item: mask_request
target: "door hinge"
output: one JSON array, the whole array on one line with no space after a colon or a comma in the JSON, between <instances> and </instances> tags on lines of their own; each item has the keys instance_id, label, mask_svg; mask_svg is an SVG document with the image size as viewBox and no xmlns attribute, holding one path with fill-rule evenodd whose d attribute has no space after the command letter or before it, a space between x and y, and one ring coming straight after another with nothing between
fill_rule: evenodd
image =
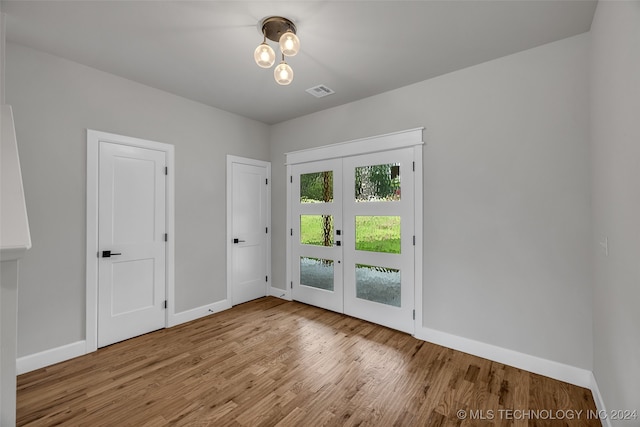
<instances>
[{"instance_id":1,"label":"door hinge","mask_svg":"<svg viewBox=\"0 0 640 427\"><path fill-rule=\"evenodd\" d=\"M415 308L413 311L413 320L415 320Z\"/></svg>"},{"instance_id":2,"label":"door hinge","mask_svg":"<svg viewBox=\"0 0 640 427\"><path fill-rule=\"evenodd\" d=\"M292 180L292 176L290 176L290 183L294 182Z\"/></svg>"},{"instance_id":3,"label":"door hinge","mask_svg":"<svg viewBox=\"0 0 640 427\"><path fill-rule=\"evenodd\" d=\"M415 247L416 241L415 235L414 234L412 241L413 239L413 244Z\"/></svg>"},{"instance_id":4,"label":"door hinge","mask_svg":"<svg viewBox=\"0 0 640 427\"><path fill-rule=\"evenodd\" d=\"M168 168L169 167L165 166L165 175L168 175Z\"/></svg>"},{"instance_id":5,"label":"door hinge","mask_svg":"<svg viewBox=\"0 0 640 427\"><path fill-rule=\"evenodd\" d=\"M290 231L290 235L293 236L293 230L291 227Z\"/></svg>"},{"instance_id":6,"label":"door hinge","mask_svg":"<svg viewBox=\"0 0 640 427\"><path fill-rule=\"evenodd\" d=\"M265 233L269 234L268 233L268 227L265 228Z\"/></svg>"},{"instance_id":7,"label":"door hinge","mask_svg":"<svg viewBox=\"0 0 640 427\"><path fill-rule=\"evenodd\" d=\"M293 283L291 280L290 285L291 290L293 287Z\"/></svg>"},{"instance_id":8,"label":"door hinge","mask_svg":"<svg viewBox=\"0 0 640 427\"><path fill-rule=\"evenodd\" d=\"M416 172L415 171L415 161L413 161L412 164L412 171Z\"/></svg>"},{"instance_id":9,"label":"door hinge","mask_svg":"<svg viewBox=\"0 0 640 427\"><path fill-rule=\"evenodd\" d=\"M167 242L168 242L168 235L166 232L164 235L164 241Z\"/></svg>"},{"instance_id":10,"label":"door hinge","mask_svg":"<svg viewBox=\"0 0 640 427\"><path fill-rule=\"evenodd\" d=\"M268 276L265 276L265 281L268 282Z\"/></svg>"},{"instance_id":11,"label":"door hinge","mask_svg":"<svg viewBox=\"0 0 640 427\"><path fill-rule=\"evenodd\" d=\"M169 301L165 300L163 306L164 309L167 309L168 307L168 302Z\"/></svg>"}]
</instances>

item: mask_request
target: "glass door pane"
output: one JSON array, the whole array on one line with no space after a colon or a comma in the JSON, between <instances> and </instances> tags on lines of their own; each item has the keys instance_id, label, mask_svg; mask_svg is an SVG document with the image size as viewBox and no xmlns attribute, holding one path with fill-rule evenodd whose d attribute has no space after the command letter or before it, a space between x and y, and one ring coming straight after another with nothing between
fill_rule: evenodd
<instances>
[{"instance_id":1,"label":"glass door pane","mask_svg":"<svg viewBox=\"0 0 640 427\"><path fill-rule=\"evenodd\" d=\"M333 215L300 215L300 244L324 246L326 247L330 247L334 245L334 240Z\"/></svg>"},{"instance_id":2,"label":"glass door pane","mask_svg":"<svg viewBox=\"0 0 640 427\"><path fill-rule=\"evenodd\" d=\"M397 307L401 307L401 289L400 270L396 269L383 267L360 264L356 264L355 269L355 276L356 296L357 298L380 303Z\"/></svg>"},{"instance_id":3,"label":"glass door pane","mask_svg":"<svg viewBox=\"0 0 640 427\"><path fill-rule=\"evenodd\" d=\"M355 215L355 249L361 251L392 253L398 254L401 253L401 216L387 216Z\"/></svg>"},{"instance_id":4,"label":"glass door pane","mask_svg":"<svg viewBox=\"0 0 640 427\"><path fill-rule=\"evenodd\" d=\"M322 289L330 291L334 291L334 264L333 260L322 259L307 257L300 257L300 285L302 286L313 287L318 289Z\"/></svg>"},{"instance_id":5,"label":"glass door pane","mask_svg":"<svg viewBox=\"0 0 640 427\"><path fill-rule=\"evenodd\" d=\"M361 166L355 167L355 200L359 202L389 201L400 200L401 196L400 177L400 163L385 163L385 164Z\"/></svg>"}]
</instances>

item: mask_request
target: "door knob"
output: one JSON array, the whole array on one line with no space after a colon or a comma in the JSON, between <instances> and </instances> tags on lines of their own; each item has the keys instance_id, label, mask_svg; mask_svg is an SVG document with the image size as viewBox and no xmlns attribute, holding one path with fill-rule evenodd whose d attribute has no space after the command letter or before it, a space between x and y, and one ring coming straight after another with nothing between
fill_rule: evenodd
<instances>
[{"instance_id":1,"label":"door knob","mask_svg":"<svg viewBox=\"0 0 640 427\"><path fill-rule=\"evenodd\" d=\"M241 240L237 238L234 238L233 241L234 244L239 244L237 243L245 242L245 240Z\"/></svg>"},{"instance_id":2,"label":"door knob","mask_svg":"<svg viewBox=\"0 0 640 427\"><path fill-rule=\"evenodd\" d=\"M102 257L107 258L112 257L110 256L123 255L120 253L111 252L110 250L105 250L103 251L102 252Z\"/></svg>"}]
</instances>

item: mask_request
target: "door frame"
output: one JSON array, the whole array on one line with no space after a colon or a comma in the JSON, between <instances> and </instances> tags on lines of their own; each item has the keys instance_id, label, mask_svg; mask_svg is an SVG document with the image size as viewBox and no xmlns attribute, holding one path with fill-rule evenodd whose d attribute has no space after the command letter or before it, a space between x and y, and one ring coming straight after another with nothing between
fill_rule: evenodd
<instances>
[{"instance_id":1,"label":"door frame","mask_svg":"<svg viewBox=\"0 0 640 427\"><path fill-rule=\"evenodd\" d=\"M414 231L415 237L414 262L414 333L422 327L423 311L423 266L423 154L423 135L424 127L411 129L312 148L285 153L285 157L287 188L286 231L286 285L285 295L281 297L292 301L293 273L291 231L293 226L291 208L291 200L293 191L291 183L292 179L292 165L297 164L388 151L403 148L413 147L414 175Z\"/></svg>"},{"instance_id":2,"label":"door frame","mask_svg":"<svg viewBox=\"0 0 640 427\"><path fill-rule=\"evenodd\" d=\"M266 168L266 178L268 182L266 186L266 226L268 230L266 234L266 266L267 272L266 291L266 295L273 294L272 288L271 255L271 237L272 233L271 214L271 162L232 155L227 155L226 158L226 257L227 272L226 276L227 280L227 298L230 307L232 305L233 287L233 265L232 261L233 243L233 208L232 200L233 184L233 163L261 167Z\"/></svg>"},{"instance_id":3,"label":"door frame","mask_svg":"<svg viewBox=\"0 0 640 427\"><path fill-rule=\"evenodd\" d=\"M86 239L86 306L85 335L86 353L96 351L98 347L98 273L99 259L97 255L99 249L98 244L98 230L99 162L99 142L107 142L122 145L165 152L168 171L166 182L166 227L168 238L166 245L166 260L165 264L167 308L165 316L165 328L172 324L172 320L175 315L175 283L174 279L175 265L175 219L174 152L174 145L88 129L87 130L87 172Z\"/></svg>"}]
</instances>

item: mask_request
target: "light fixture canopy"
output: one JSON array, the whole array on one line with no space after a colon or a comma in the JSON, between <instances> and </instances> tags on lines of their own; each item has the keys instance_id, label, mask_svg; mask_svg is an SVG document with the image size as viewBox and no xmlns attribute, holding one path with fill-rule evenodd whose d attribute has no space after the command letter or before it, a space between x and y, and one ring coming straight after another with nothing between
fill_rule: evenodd
<instances>
[{"instance_id":1,"label":"light fixture canopy","mask_svg":"<svg viewBox=\"0 0 640 427\"><path fill-rule=\"evenodd\" d=\"M280 38L288 31L292 32L294 35L297 34L297 29L294 23L290 20L286 18L278 16L272 16L265 18L259 22L258 27L260 33L270 40L276 42L280 42Z\"/></svg>"},{"instance_id":2,"label":"light fixture canopy","mask_svg":"<svg viewBox=\"0 0 640 427\"><path fill-rule=\"evenodd\" d=\"M284 61L284 56L294 56L299 52L300 46L300 41L296 34L297 29L294 23L290 20L286 18L278 16L272 16L262 19L258 24L258 29L263 36L264 40L254 51L254 59L257 65L263 68L270 68L275 62L275 51L267 44L266 39L279 43L280 48L282 55L282 61L274 70L274 76L277 83L281 85L287 85L291 83L293 78L293 69Z\"/></svg>"}]
</instances>

